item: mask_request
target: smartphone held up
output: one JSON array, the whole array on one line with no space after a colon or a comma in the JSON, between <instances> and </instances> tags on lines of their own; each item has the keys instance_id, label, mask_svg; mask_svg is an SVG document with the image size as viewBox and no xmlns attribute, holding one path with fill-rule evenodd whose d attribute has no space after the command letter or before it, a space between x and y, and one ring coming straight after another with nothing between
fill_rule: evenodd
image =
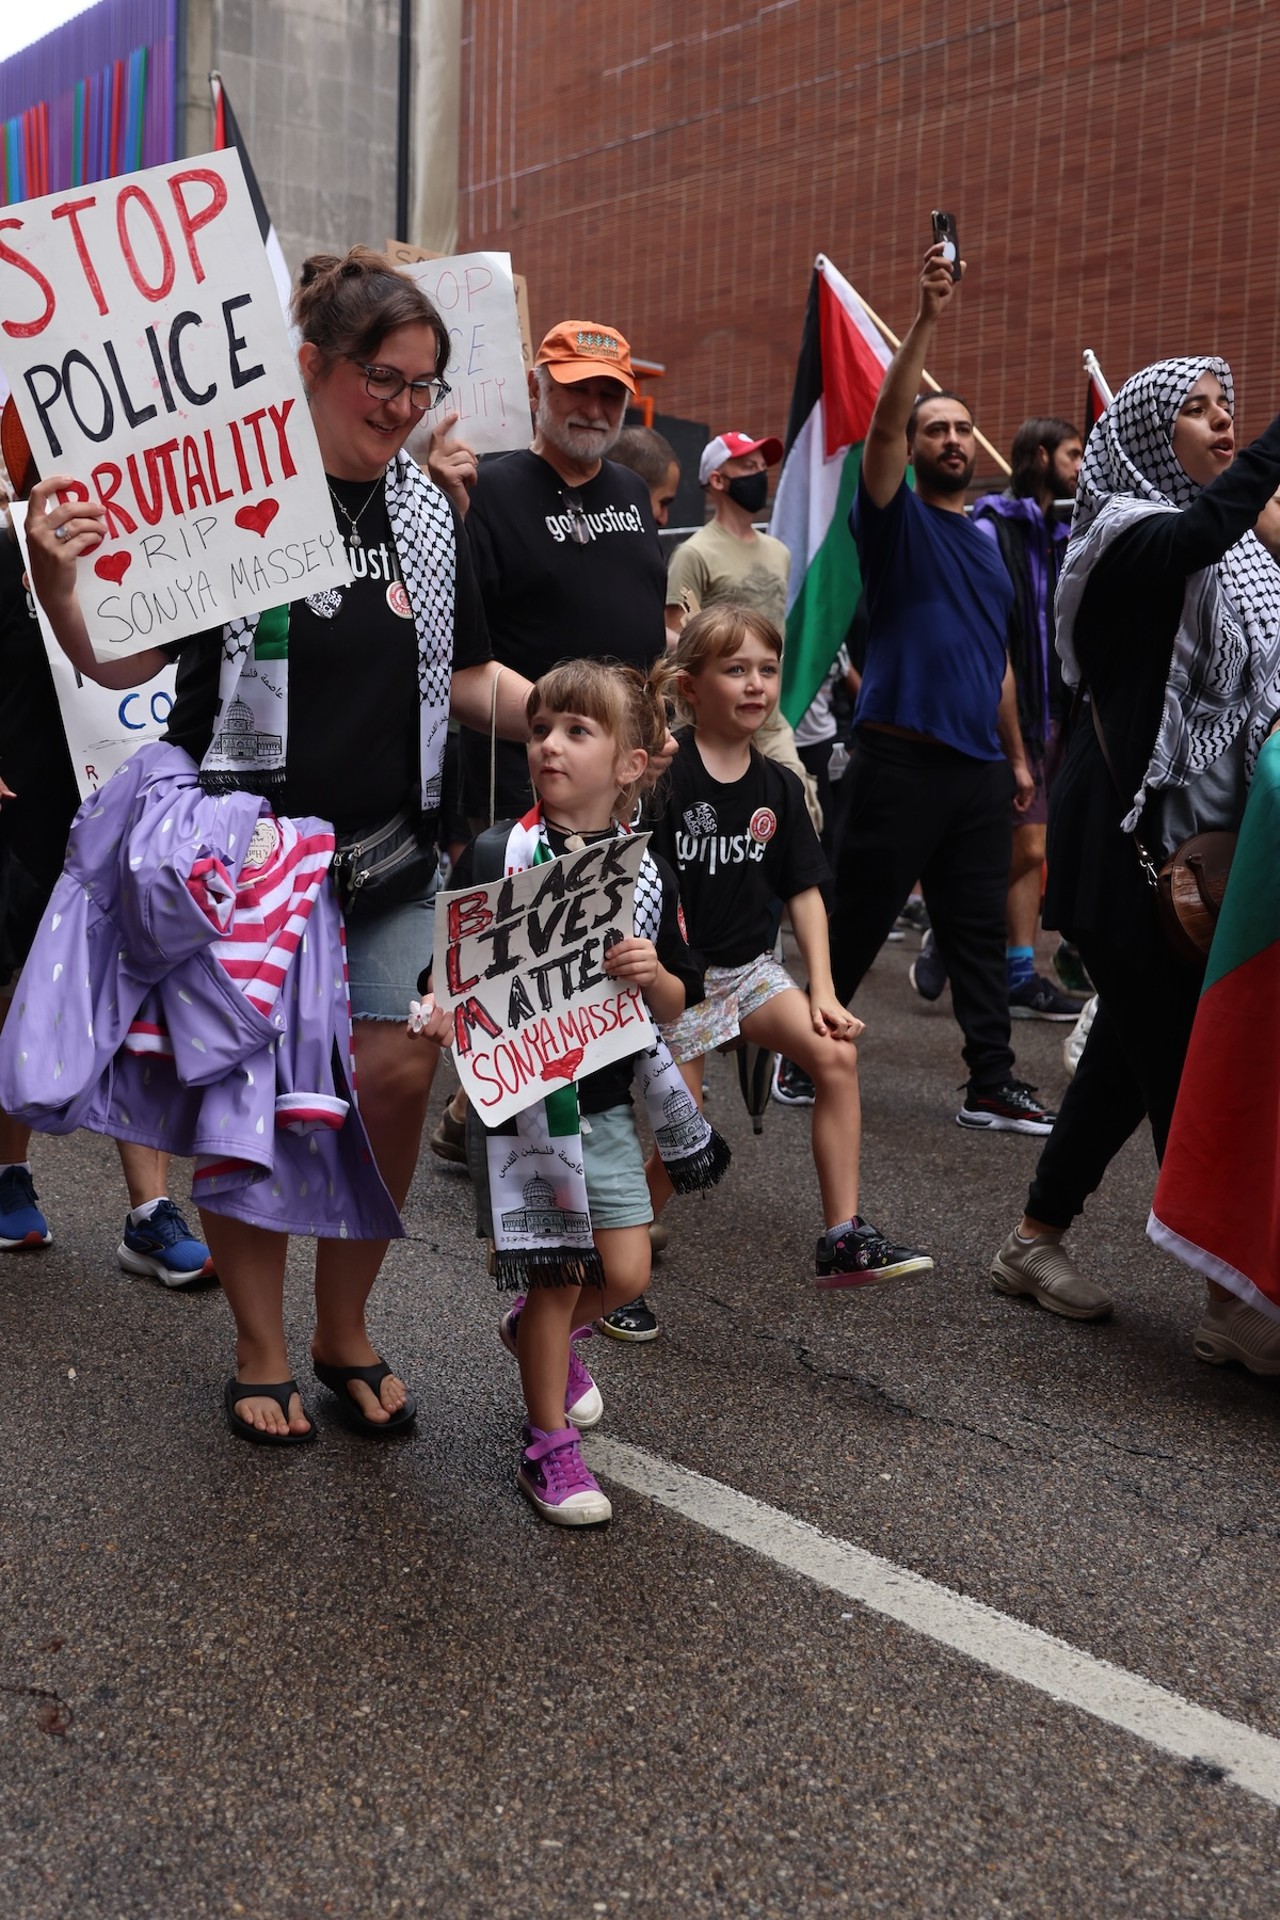
<instances>
[{"instance_id":1,"label":"smartphone held up","mask_svg":"<svg viewBox=\"0 0 1280 1920\"><path fill-rule=\"evenodd\" d=\"M953 282L958 281L962 272L955 215L944 211L934 210L931 215L933 244L942 244L944 258L949 265Z\"/></svg>"}]
</instances>

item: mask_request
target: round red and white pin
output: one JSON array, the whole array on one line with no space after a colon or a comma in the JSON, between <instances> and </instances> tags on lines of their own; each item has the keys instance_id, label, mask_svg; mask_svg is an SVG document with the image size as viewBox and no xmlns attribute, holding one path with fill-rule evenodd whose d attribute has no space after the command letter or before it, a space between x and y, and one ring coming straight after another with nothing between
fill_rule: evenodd
<instances>
[{"instance_id":1,"label":"round red and white pin","mask_svg":"<svg viewBox=\"0 0 1280 1920\"><path fill-rule=\"evenodd\" d=\"M749 834L755 842L763 844L771 840L777 830L777 819L773 810L767 807L762 807L753 814L749 823Z\"/></svg>"},{"instance_id":2,"label":"round red and white pin","mask_svg":"<svg viewBox=\"0 0 1280 1920\"><path fill-rule=\"evenodd\" d=\"M391 612L402 618L412 618L412 609L406 589L402 582L396 581L387 586L386 600Z\"/></svg>"}]
</instances>

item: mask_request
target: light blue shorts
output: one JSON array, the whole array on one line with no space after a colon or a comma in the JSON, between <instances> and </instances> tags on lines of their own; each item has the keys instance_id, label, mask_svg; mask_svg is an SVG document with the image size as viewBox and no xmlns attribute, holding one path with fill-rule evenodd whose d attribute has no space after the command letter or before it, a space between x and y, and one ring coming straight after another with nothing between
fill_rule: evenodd
<instances>
[{"instance_id":1,"label":"light blue shorts","mask_svg":"<svg viewBox=\"0 0 1280 1920\"><path fill-rule=\"evenodd\" d=\"M372 916L347 921L346 946L352 1018L357 1019L407 1022L410 998L418 998L417 976L431 960L435 903L439 875L434 875L425 897Z\"/></svg>"},{"instance_id":2,"label":"light blue shorts","mask_svg":"<svg viewBox=\"0 0 1280 1920\"><path fill-rule=\"evenodd\" d=\"M601 1113L581 1116L584 1172L592 1230L648 1225L654 1219L633 1108L625 1103ZM467 1128L467 1152L476 1203L477 1231L480 1238L493 1238L485 1132L471 1114Z\"/></svg>"},{"instance_id":3,"label":"light blue shorts","mask_svg":"<svg viewBox=\"0 0 1280 1920\"><path fill-rule=\"evenodd\" d=\"M646 1225L654 1219L633 1107L626 1103L600 1113L581 1116L584 1170L592 1229Z\"/></svg>"}]
</instances>

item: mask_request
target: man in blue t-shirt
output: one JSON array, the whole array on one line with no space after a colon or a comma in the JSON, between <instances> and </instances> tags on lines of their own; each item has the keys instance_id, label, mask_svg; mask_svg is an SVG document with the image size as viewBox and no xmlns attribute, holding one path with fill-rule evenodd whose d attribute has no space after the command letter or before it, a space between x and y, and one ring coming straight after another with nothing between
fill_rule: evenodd
<instances>
[{"instance_id":1,"label":"man in blue t-shirt","mask_svg":"<svg viewBox=\"0 0 1280 1920\"><path fill-rule=\"evenodd\" d=\"M937 324L957 285L939 244L925 257L917 316L885 375L866 441L851 522L863 573L869 619L866 665L854 718L855 744L844 779L847 811L831 924L833 975L839 997L849 1000L882 945L917 876L922 881L933 928L950 969L954 1012L963 1032L969 1086L957 1120L966 1127L1048 1134L1054 1117L1014 1073L1005 956L1005 898L1010 859L1009 803L1026 808L1035 790L1023 750L1005 638L1014 593L998 549L971 524L963 508L976 457L969 406L953 392L918 395ZM906 484L908 463L914 468L915 491Z\"/></svg>"}]
</instances>

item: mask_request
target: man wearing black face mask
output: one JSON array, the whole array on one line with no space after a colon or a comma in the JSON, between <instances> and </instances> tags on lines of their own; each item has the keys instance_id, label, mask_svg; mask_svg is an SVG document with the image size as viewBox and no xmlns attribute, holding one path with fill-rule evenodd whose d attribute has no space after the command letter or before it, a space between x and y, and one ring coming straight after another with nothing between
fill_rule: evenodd
<instances>
[{"instance_id":1,"label":"man wearing black face mask","mask_svg":"<svg viewBox=\"0 0 1280 1920\"><path fill-rule=\"evenodd\" d=\"M699 607L725 600L747 602L785 631L786 595L790 557L783 543L756 530L752 522L762 514L768 495L768 468L781 461L782 443L773 436L757 440L736 431L713 438L701 455L698 479L709 495L713 518L674 553L667 575L667 626L680 626L683 593L688 592Z\"/></svg>"}]
</instances>

